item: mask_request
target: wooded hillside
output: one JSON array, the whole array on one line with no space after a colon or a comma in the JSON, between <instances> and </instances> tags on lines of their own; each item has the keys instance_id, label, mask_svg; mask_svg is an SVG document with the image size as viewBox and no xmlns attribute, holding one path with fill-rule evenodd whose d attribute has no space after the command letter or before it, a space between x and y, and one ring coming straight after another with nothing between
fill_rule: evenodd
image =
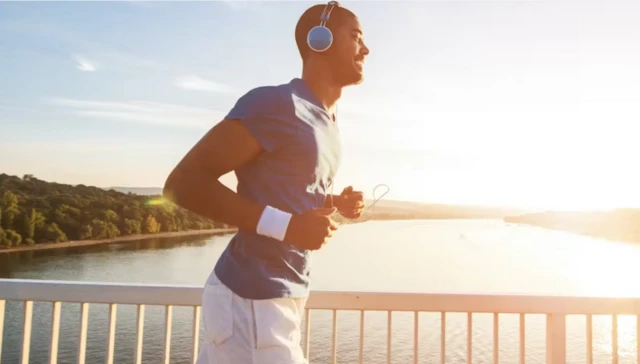
<instances>
[{"instance_id":1,"label":"wooded hillside","mask_svg":"<svg viewBox=\"0 0 640 364\"><path fill-rule=\"evenodd\" d=\"M224 224L210 221L166 201L160 196L142 196L82 185L75 186L42 181L31 175L19 177L0 173L0 248L14 247L23 244L30 245L51 242L58 242L94 239L108 239L127 235L221 228L227 228Z\"/></svg>"}]
</instances>

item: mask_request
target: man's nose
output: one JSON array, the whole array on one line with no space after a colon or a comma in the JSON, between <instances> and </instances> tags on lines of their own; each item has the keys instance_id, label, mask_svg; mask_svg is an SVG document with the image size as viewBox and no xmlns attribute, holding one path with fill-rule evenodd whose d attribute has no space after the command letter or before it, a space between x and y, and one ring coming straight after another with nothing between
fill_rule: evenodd
<instances>
[{"instance_id":1,"label":"man's nose","mask_svg":"<svg viewBox=\"0 0 640 364\"><path fill-rule=\"evenodd\" d=\"M361 52L363 54L366 56L369 55L370 51L368 47L367 46L363 44Z\"/></svg>"}]
</instances>

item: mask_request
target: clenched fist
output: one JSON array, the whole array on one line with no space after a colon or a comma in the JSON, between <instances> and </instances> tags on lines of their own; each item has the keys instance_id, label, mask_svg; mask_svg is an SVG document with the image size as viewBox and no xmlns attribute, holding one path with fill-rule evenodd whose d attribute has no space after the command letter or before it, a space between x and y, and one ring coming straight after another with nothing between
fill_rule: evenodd
<instances>
[{"instance_id":1,"label":"clenched fist","mask_svg":"<svg viewBox=\"0 0 640 364\"><path fill-rule=\"evenodd\" d=\"M335 205L338 209L339 213L343 216L350 219L356 219L360 217L364 208L364 194L359 191L354 191L352 187L350 186L345 188L335 201Z\"/></svg>"},{"instance_id":2,"label":"clenched fist","mask_svg":"<svg viewBox=\"0 0 640 364\"><path fill-rule=\"evenodd\" d=\"M336 208L321 208L319 209L310 209L301 214L292 216L287 229L284 240L288 242L302 250L318 250L327 242L337 228L337 224L329 216L336 212Z\"/></svg>"}]
</instances>

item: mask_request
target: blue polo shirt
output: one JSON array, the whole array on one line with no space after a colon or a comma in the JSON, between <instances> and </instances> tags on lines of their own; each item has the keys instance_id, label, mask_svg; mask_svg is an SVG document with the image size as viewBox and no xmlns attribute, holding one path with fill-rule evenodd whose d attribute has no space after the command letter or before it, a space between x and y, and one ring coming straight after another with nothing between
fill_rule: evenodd
<instances>
[{"instance_id":1,"label":"blue polo shirt","mask_svg":"<svg viewBox=\"0 0 640 364\"><path fill-rule=\"evenodd\" d=\"M295 78L290 83L255 88L241 97L226 117L240 120L265 151L253 161L235 171L238 180L237 193L243 197L255 202L272 206L281 210L296 214L312 209L323 207L326 196L339 165L341 152L338 128L334 119L314 96L305 81ZM249 299L267 299L283 297L305 297L308 293L311 252L299 249L291 244L246 231L240 230L231 240L214 267L214 271L219 280L239 296Z\"/></svg>"}]
</instances>

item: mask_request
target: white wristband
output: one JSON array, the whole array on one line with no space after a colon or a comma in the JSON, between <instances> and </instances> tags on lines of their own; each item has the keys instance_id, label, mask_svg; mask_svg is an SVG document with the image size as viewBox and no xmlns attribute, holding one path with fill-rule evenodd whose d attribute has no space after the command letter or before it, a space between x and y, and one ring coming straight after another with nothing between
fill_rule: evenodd
<instances>
[{"instance_id":1,"label":"white wristband","mask_svg":"<svg viewBox=\"0 0 640 364\"><path fill-rule=\"evenodd\" d=\"M280 210L270 206L266 206L257 225L257 233L275 239L279 241L283 241L288 227L289 222L292 216L291 214Z\"/></svg>"}]
</instances>

